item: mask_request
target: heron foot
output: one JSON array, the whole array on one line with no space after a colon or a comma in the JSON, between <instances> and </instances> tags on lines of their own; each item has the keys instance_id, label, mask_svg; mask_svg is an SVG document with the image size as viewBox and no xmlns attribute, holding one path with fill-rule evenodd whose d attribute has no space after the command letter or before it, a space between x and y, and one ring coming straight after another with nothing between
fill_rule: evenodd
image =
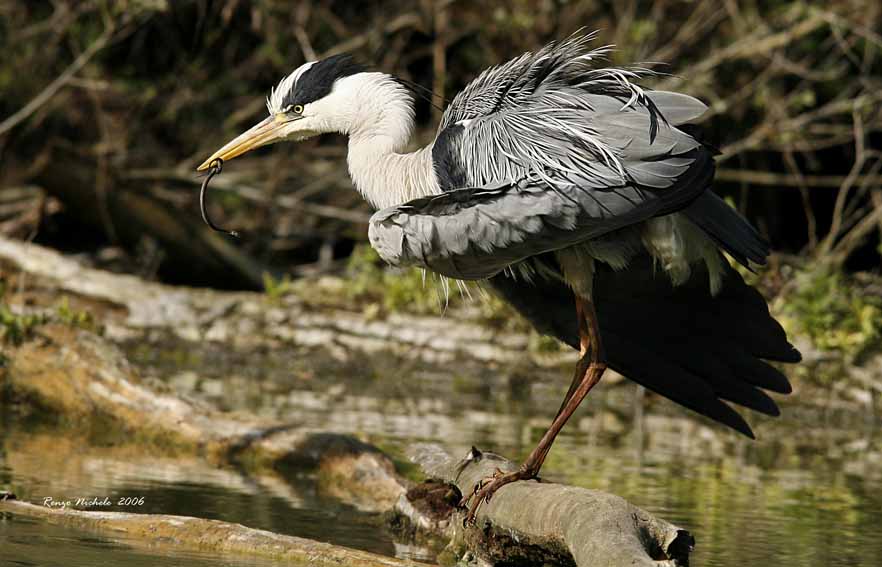
<instances>
[{"instance_id":1,"label":"heron foot","mask_svg":"<svg viewBox=\"0 0 882 567\"><path fill-rule=\"evenodd\" d=\"M525 464L520 467L517 471L506 473L497 468L494 474L479 481L474 487L472 493L462 499L459 507L468 507L468 512L463 521L463 526L475 525L477 512L482 503L489 502L497 490L506 485L516 481L534 479L538 476L538 467L531 467Z\"/></svg>"}]
</instances>

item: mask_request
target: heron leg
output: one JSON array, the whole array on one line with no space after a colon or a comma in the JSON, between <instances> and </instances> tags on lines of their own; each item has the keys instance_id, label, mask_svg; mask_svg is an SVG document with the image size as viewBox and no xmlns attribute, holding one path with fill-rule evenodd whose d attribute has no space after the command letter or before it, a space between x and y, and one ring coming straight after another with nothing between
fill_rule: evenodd
<instances>
[{"instance_id":1,"label":"heron leg","mask_svg":"<svg viewBox=\"0 0 882 567\"><path fill-rule=\"evenodd\" d=\"M557 412L556 417L561 414L582 380L591 361L590 351L593 344L597 345L598 351L600 347L599 329L597 328L596 315L590 300L583 300L576 295L576 308L580 341L580 358L578 362L569 388ZM586 313L586 303L588 311Z\"/></svg>"},{"instance_id":2,"label":"heron leg","mask_svg":"<svg viewBox=\"0 0 882 567\"><path fill-rule=\"evenodd\" d=\"M518 470L510 473L497 472L477 485L473 493L463 499L462 505L466 505L473 498L464 522L474 523L478 508L484 502L489 501L499 488L515 481L536 478L557 435L588 393L600 380L606 368L603 356L596 314L591 300L577 296L576 301L576 308L579 321L580 347L580 356L572 383L555 418L535 449L530 454Z\"/></svg>"}]
</instances>

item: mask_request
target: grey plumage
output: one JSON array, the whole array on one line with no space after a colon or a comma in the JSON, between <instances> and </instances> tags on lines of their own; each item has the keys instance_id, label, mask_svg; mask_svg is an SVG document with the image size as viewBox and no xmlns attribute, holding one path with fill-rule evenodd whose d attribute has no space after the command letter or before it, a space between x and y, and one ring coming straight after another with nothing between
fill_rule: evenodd
<instances>
[{"instance_id":1,"label":"grey plumage","mask_svg":"<svg viewBox=\"0 0 882 567\"><path fill-rule=\"evenodd\" d=\"M649 218L679 210L705 190L713 175L712 161L700 154L686 154L698 164L678 179L678 188L655 192L634 183L611 187L570 173L566 182L558 182L553 192L538 175L478 188L459 189L378 211L371 219L370 234L372 243L384 259L394 264L416 264L450 277L469 280L492 277L509 266L545 252L568 247L606 234Z\"/></svg>"}]
</instances>

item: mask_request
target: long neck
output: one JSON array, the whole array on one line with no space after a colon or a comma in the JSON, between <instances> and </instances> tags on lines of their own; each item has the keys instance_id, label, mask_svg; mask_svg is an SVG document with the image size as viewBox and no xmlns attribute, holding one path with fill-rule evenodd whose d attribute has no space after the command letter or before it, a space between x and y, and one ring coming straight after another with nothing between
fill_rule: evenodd
<instances>
[{"instance_id":1,"label":"long neck","mask_svg":"<svg viewBox=\"0 0 882 567\"><path fill-rule=\"evenodd\" d=\"M428 146L411 153L401 153L387 146L382 145L382 139L363 138L359 139L350 138L348 154L348 162L350 175L357 189L374 208L379 209L404 203L413 199L439 193L440 189L434 175L431 152L432 147Z\"/></svg>"},{"instance_id":2,"label":"long neck","mask_svg":"<svg viewBox=\"0 0 882 567\"><path fill-rule=\"evenodd\" d=\"M433 167L431 145L409 153L405 153L413 131L413 111L411 98L404 88L387 75L376 73L359 74L359 83L353 93L353 106L356 110L350 118L349 129L348 163L350 175L359 192L377 209L393 206L417 198L441 192Z\"/></svg>"}]
</instances>

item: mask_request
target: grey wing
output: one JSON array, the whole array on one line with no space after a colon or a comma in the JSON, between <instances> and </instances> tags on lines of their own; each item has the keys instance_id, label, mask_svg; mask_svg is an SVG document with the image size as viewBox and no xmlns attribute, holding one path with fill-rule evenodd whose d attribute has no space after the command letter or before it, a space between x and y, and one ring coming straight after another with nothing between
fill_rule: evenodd
<instances>
[{"instance_id":1,"label":"grey wing","mask_svg":"<svg viewBox=\"0 0 882 567\"><path fill-rule=\"evenodd\" d=\"M378 211L371 219L369 230L370 241L383 259L393 265L415 265L425 267L447 276L466 280L487 278L526 258L595 238L645 219L679 210L705 190L713 176L713 162L707 154L696 153L690 156L693 166L676 179L676 187L656 190L633 184L610 187L597 183L597 179L571 177L567 184L551 191L541 178L531 178L484 187L459 189Z\"/></svg>"},{"instance_id":2,"label":"grey wing","mask_svg":"<svg viewBox=\"0 0 882 567\"><path fill-rule=\"evenodd\" d=\"M379 211L371 219L369 234L373 246L386 261L394 265L418 265L457 279L480 279L493 276L510 265L537 254L564 248L655 216L681 210L707 189L715 173L711 151L664 120L653 130L653 113L645 106L622 109L623 102L613 96L583 94L591 109L572 110L564 121L560 109L532 125L529 130L518 130L502 112L471 124L450 126L439 135L434 152L436 172L446 183L446 192ZM705 106L691 98L666 92L661 111L670 105L677 120L700 113ZM481 150L495 154L493 162Z\"/></svg>"}]
</instances>

